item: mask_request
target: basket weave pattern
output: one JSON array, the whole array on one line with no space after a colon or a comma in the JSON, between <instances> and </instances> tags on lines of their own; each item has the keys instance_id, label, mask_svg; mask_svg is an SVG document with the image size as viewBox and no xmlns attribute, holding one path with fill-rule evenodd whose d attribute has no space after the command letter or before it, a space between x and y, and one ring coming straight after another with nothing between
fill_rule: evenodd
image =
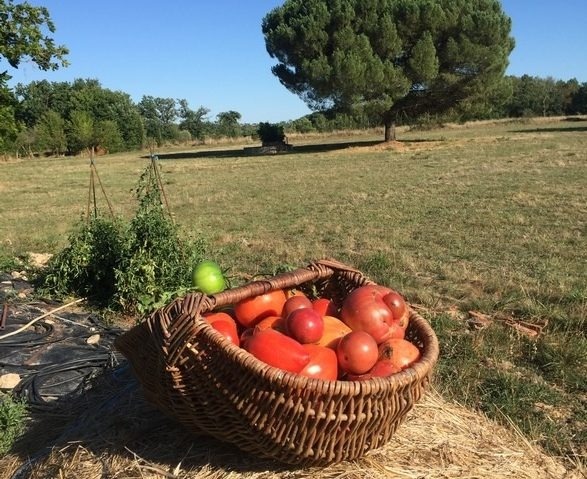
<instances>
[{"instance_id":1,"label":"basket weave pattern","mask_svg":"<svg viewBox=\"0 0 587 479\"><path fill-rule=\"evenodd\" d=\"M259 457L271 458L287 463L305 466L325 465L359 457L387 442L425 390L438 355L437 339L429 324L419 315L411 311L407 337L422 350L422 358L410 368L387 378L376 378L366 381L321 381L286 372L264 364L242 349L229 343L201 317L203 313L273 289L294 287L341 301L350 291L365 284L373 284L361 272L332 260L322 260L300 269L258 281L211 296L192 294L174 301L117 339L116 346L128 359L143 388L147 400L195 433L205 433L227 442Z\"/></svg>"}]
</instances>

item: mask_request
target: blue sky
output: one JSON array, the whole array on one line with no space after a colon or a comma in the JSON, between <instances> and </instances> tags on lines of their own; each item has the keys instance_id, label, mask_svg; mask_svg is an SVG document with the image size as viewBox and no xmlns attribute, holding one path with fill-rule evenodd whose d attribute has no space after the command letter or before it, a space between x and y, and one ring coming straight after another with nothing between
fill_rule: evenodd
<instances>
[{"instance_id":1,"label":"blue sky","mask_svg":"<svg viewBox=\"0 0 587 479\"><path fill-rule=\"evenodd\" d=\"M22 63L18 70L8 70L13 77L11 85L45 79L52 81L72 81L77 78L98 79L103 87L128 93L137 103L143 95L186 99L193 109L203 106L211 110L209 118L213 120L220 111L235 110L241 113L243 122L276 121L293 119L310 112L302 101L283 87L270 71L273 61L266 51L261 29L261 20L268 11L281 4L282 0L170 0L165 2L152 0L28 0L31 4L47 6L56 26L55 41L70 48L69 67L53 72L40 71L31 63ZM587 0L502 0L503 9L512 19L516 47L510 58L509 74L518 75L525 74L567 80L575 77L581 82L587 82Z\"/></svg>"}]
</instances>

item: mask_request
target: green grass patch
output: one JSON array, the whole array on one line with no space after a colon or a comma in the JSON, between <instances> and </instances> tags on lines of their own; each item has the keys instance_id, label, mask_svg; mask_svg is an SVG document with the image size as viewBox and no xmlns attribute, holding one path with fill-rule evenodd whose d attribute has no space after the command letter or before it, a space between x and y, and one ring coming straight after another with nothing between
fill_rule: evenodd
<instances>
[{"instance_id":1,"label":"green grass patch","mask_svg":"<svg viewBox=\"0 0 587 479\"><path fill-rule=\"evenodd\" d=\"M3 434L0 434L0 456L6 454L11 448L14 442L24 430L26 411L26 406L23 401L17 400L7 394L0 392L0 430Z\"/></svg>"}]
</instances>

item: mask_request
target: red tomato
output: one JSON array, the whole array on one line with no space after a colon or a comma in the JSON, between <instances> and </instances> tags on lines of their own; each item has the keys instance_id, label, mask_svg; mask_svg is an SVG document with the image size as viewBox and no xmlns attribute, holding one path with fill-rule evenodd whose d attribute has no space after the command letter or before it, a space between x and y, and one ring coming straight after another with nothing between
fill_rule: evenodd
<instances>
[{"instance_id":1,"label":"red tomato","mask_svg":"<svg viewBox=\"0 0 587 479\"><path fill-rule=\"evenodd\" d=\"M314 343L318 342L322 337L324 330L324 322L323 318L320 314L310 307L293 310L286 318L286 329L289 335L298 341L303 344Z\"/></svg>"},{"instance_id":2,"label":"red tomato","mask_svg":"<svg viewBox=\"0 0 587 479\"><path fill-rule=\"evenodd\" d=\"M204 313L203 316L206 321L211 324L217 321L225 321L234 324L236 329L236 324L235 320L231 315L226 312L219 311L217 312L212 312Z\"/></svg>"},{"instance_id":3,"label":"red tomato","mask_svg":"<svg viewBox=\"0 0 587 479\"><path fill-rule=\"evenodd\" d=\"M378 344L391 337L390 326L395 325L405 330L407 326L407 315L399 317L394 316L394 311L399 313L402 309L399 299L403 300L400 295L388 288L377 285L366 285L356 289L349 294L343 303L340 315L342 320L355 331L366 331L375 339ZM407 313L407 306L404 301L405 313ZM386 303L392 304L392 308Z\"/></svg>"},{"instance_id":4,"label":"red tomato","mask_svg":"<svg viewBox=\"0 0 587 479\"><path fill-rule=\"evenodd\" d=\"M388 340L379 345L379 355L380 359L390 361L394 366L400 370L407 368L419 359L421 355L420 351L414 344L407 340L403 339L388 339Z\"/></svg>"},{"instance_id":5,"label":"red tomato","mask_svg":"<svg viewBox=\"0 0 587 479\"><path fill-rule=\"evenodd\" d=\"M256 332L247 338L243 345L246 350L258 359L271 366L291 372L298 373L310 362L310 355L304 347L304 346L292 338L270 328Z\"/></svg>"},{"instance_id":6,"label":"red tomato","mask_svg":"<svg viewBox=\"0 0 587 479\"><path fill-rule=\"evenodd\" d=\"M283 309L282 316L285 318L292 312L295 310L305 308L312 308L312 303L306 296L300 295L295 295L288 298L285 303Z\"/></svg>"},{"instance_id":7,"label":"red tomato","mask_svg":"<svg viewBox=\"0 0 587 479\"><path fill-rule=\"evenodd\" d=\"M230 341L237 346L240 346L240 341L238 333L234 324L228 322L226 321L218 320L211 324L211 326L222 334L226 338Z\"/></svg>"},{"instance_id":8,"label":"red tomato","mask_svg":"<svg viewBox=\"0 0 587 479\"><path fill-rule=\"evenodd\" d=\"M204 313L203 318L213 327L219 331L231 341L238 346L240 344L237 324L233 317L224 312L211 312L209 313Z\"/></svg>"},{"instance_id":9,"label":"red tomato","mask_svg":"<svg viewBox=\"0 0 587 479\"><path fill-rule=\"evenodd\" d=\"M388 306L392 313L395 322L402 322L406 318L406 314L408 314L408 308L406 303L402 296L397 292L392 290L392 291L383 297L384 303ZM404 326L402 323L400 326Z\"/></svg>"},{"instance_id":10,"label":"red tomato","mask_svg":"<svg viewBox=\"0 0 587 479\"><path fill-rule=\"evenodd\" d=\"M339 365L344 372L352 374L363 374L367 372L374 366L378 359L379 355L378 347L376 341L371 335L364 331L353 331L340 339L337 345L336 351Z\"/></svg>"},{"instance_id":11,"label":"red tomato","mask_svg":"<svg viewBox=\"0 0 587 479\"><path fill-rule=\"evenodd\" d=\"M286 296L283 290L275 290L260 295L243 299L235 304L234 310L237 321L246 328L253 326L262 319L269 316L281 316L286 300Z\"/></svg>"},{"instance_id":12,"label":"red tomato","mask_svg":"<svg viewBox=\"0 0 587 479\"><path fill-rule=\"evenodd\" d=\"M336 353L331 348L310 344L305 344L304 347L310 356L310 362L301 370L299 374L305 376L325 380L336 380L338 377L338 365Z\"/></svg>"},{"instance_id":13,"label":"red tomato","mask_svg":"<svg viewBox=\"0 0 587 479\"><path fill-rule=\"evenodd\" d=\"M337 317L338 313L338 309L333 301L329 299L325 298L318 298L312 302L312 307L323 316L330 316Z\"/></svg>"}]
</instances>

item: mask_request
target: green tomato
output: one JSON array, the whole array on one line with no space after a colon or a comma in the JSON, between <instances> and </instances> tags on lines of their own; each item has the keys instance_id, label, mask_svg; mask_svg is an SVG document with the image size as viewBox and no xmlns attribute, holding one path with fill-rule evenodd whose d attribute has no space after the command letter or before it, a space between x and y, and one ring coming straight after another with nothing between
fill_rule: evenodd
<instances>
[{"instance_id":1,"label":"green tomato","mask_svg":"<svg viewBox=\"0 0 587 479\"><path fill-rule=\"evenodd\" d=\"M226 281L222 272L218 264L210 260L207 260L200 263L194 268L192 276L192 286L205 294L215 294L223 291L226 287Z\"/></svg>"}]
</instances>

